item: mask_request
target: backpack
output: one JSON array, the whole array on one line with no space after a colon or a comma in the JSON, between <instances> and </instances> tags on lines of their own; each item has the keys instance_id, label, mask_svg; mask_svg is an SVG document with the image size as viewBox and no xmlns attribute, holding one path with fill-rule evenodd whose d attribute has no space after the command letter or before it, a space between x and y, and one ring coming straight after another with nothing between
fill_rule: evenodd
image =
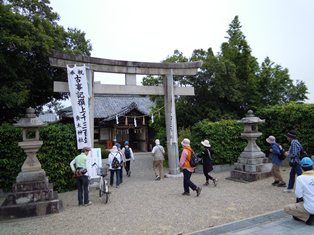
<instances>
[{"instance_id":1,"label":"backpack","mask_svg":"<svg viewBox=\"0 0 314 235\"><path fill-rule=\"evenodd\" d=\"M286 158L285 151L282 147L281 145L278 145L280 151L280 155L279 153L278 157L280 160L284 160Z\"/></svg>"},{"instance_id":2,"label":"backpack","mask_svg":"<svg viewBox=\"0 0 314 235\"><path fill-rule=\"evenodd\" d=\"M124 152L126 159L130 159L131 157L131 153L129 147L125 147Z\"/></svg>"},{"instance_id":3,"label":"backpack","mask_svg":"<svg viewBox=\"0 0 314 235\"><path fill-rule=\"evenodd\" d=\"M112 164L111 165L113 169L117 169L121 166L120 165L119 161L116 156L115 155L112 161Z\"/></svg>"},{"instance_id":4,"label":"backpack","mask_svg":"<svg viewBox=\"0 0 314 235\"><path fill-rule=\"evenodd\" d=\"M192 151L191 152L190 165L193 167L195 167L200 163L202 159L198 157L199 156Z\"/></svg>"}]
</instances>

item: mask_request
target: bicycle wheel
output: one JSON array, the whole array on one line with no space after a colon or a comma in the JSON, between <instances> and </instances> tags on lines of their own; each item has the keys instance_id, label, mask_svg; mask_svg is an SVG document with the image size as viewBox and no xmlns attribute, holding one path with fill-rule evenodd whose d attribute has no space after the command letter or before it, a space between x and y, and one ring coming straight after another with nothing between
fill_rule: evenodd
<instances>
[{"instance_id":1,"label":"bicycle wheel","mask_svg":"<svg viewBox=\"0 0 314 235\"><path fill-rule=\"evenodd\" d=\"M105 204L108 203L109 197L109 193L110 195L109 191L109 187L108 183L106 179L104 179L104 193L103 197L102 197Z\"/></svg>"},{"instance_id":2,"label":"bicycle wheel","mask_svg":"<svg viewBox=\"0 0 314 235\"><path fill-rule=\"evenodd\" d=\"M99 196L101 199L104 193L104 184L103 179L101 176L99 183Z\"/></svg>"}]
</instances>

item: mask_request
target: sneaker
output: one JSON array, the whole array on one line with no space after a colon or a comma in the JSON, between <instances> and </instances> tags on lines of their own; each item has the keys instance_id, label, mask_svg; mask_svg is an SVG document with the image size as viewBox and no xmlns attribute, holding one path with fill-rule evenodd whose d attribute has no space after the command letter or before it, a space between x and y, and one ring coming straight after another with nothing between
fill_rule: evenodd
<instances>
[{"instance_id":1,"label":"sneaker","mask_svg":"<svg viewBox=\"0 0 314 235\"><path fill-rule=\"evenodd\" d=\"M279 181L275 181L271 184L274 186L278 185L279 183Z\"/></svg>"},{"instance_id":2,"label":"sneaker","mask_svg":"<svg viewBox=\"0 0 314 235\"><path fill-rule=\"evenodd\" d=\"M197 187L196 190L197 196L196 194L197 198L200 194L202 190L202 188L201 187Z\"/></svg>"},{"instance_id":3,"label":"sneaker","mask_svg":"<svg viewBox=\"0 0 314 235\"><path fill-rule=\"evenodd\" d=\"M190 193L186 192L183 192L182 195L185 196L190 196Z\"/></svg>"},{"instance_id":4,"label":"sneaker","mask_svg":"<svg viewBox=\"0 0 314 235\"><path fill-rule=\"evenodd\" d=\"M292 193L293 191L293 189L284 189L283 191L287 193Z\"/></svg>"},{"instance_id":5,"label":"sneaker","mask_svg":"<svg viewBox=\"0 0 314 235\"><path fill-rule=\"evenodd\" d=\"M218 179L213 179L214 186L217 186L217 183Z\"/></svg>"},{"instance_id":6,"label":"sneaker","mask_svg":"<svg viewBox=\"0 0 314 235\"><path fill-rule=\"evenodd\" d=\"M209 185L209 182L207 181L202 185L207 186Z\"/></svg>"},{"instance_id":7,"label":"sneaker","mask_svg":"<svg viewBox=\"0 0 314 235\"><path fill-rule=\"evenodd\" d=\"M157 175L155 179L156 181L160 180L160 177L158 176Z\"/></svg>"},{"instance_id":8,"label":"sneaker","mask_svg":"<svg viewBox=\"0 0 314 235\"><path fill-rule=\"evenodd\" d=\"M314 215L310 215L309 219L306 221L306 224L309 225L314 225Z\"/></svg>"},{"instance_id":9,"label":"sneaker","mask_svg":"<svg viewBox=\"0 0 314 235\"><path fill-rule=\"evenodd\" d=\"M92 202L90 200L88 203L84 204L84 206L88 206L92 205Z\"/></svg>"},{"instance_id":10,"label":"sneaker","mask_svg":"<svg viewBox=\"0 0 314 235\"><path fill-rule=\"evenodd\" d=\"M281 182L276 185L279 187L286 187L286 183L285 182Z\"/></svg>"},{"instance_id":11,"label":"sneaker","mask_svg":"<svg viewBox=\"0 0 314 235\"><path fill-rule=\"evenodd\" d=\"M130 170L127 174L128 178L129 177L131 176L131 172Z\"/></svg>"}]
</instances>

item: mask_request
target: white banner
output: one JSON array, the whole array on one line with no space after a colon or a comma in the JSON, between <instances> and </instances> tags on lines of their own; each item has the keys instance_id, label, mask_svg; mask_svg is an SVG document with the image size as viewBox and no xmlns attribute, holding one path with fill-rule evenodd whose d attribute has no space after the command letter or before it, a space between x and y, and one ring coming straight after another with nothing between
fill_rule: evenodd
<instances>
[{"instance_id":1,"label":"white banner","mask_svg":"<svg viewBox=\"0 0 314 235\"><path fill-rule=\"evenodd\" d=\"M100 148L92 148L90 152L89 152L87 164L88 173L91 179L98 178L100 177L97 174L97 168L102 167L102 163L101 150Z\"/></svg>"},{"instance_id":2,"label":"white banner","mask_svg":"<svg viewBox=\"0 0 314 235\"><path fill-rule=\"evenodd\" d=\"M90 124L89 116L88 93L88 89L85 65L81 66L76 66L76 65L72 68L67 65L68 79L69 88L72 107L73 116L76 130L77 146L78 149L82 149L84 147L91 147L91 143Z\"/></svg>"}]
</instances>

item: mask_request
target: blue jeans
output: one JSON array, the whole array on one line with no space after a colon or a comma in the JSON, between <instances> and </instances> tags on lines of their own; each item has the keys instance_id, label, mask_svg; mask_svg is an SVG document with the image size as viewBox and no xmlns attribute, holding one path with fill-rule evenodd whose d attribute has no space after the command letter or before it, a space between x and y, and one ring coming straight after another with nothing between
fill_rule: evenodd
<instances>
[{"instance_id":1,"label":"blue jeans","mask_svg":"<svg viewBox=\"0 0 314 235\"><path fill-rule=\"evenodd\" d=\"M110 169L110 185L113 186L114 174L116 174L116 186L119 186L120 182L120 169L115 169L117 170Z\"/></svg>"},{"instance_id":2,"label":"blue jeans","mask_svg":"<svg viewBox=\"0 0 314 235\"><path fill-rule=\"evenodd\" d=\"M296 164L292 166L290 172L288 187L288 189L293 189L295 182L295 176L297 173L297 177L298 176L302 174L302 170L300 165L298 164Z\"/></svg>"},{"instance_id":3,"label":"blue jeans","mask_svg":"<svg viewBox=\"0 0 314 235\"><path fill-rule=\"evenodd\" d=\"M79 205L88 204L89 202L89 192L88 188L89 182L88 176L81 176L77 178L78 197L78 199Z\"/></svg>"},{"instance_id":4,"label":"blue jeans","mask_svg":"<svg viewBox=\"0 0 314 235\"><path fill-rule=\"evenodd\" d=\"M190 179L192 174L193 173L187 170L188 169L183 169L183 177L184 175L183 183L184 191L185 193L189 193L190 192L189 188L190 188L195 191L197 188L197 187Z\"/></svg>"}]
</instances>

